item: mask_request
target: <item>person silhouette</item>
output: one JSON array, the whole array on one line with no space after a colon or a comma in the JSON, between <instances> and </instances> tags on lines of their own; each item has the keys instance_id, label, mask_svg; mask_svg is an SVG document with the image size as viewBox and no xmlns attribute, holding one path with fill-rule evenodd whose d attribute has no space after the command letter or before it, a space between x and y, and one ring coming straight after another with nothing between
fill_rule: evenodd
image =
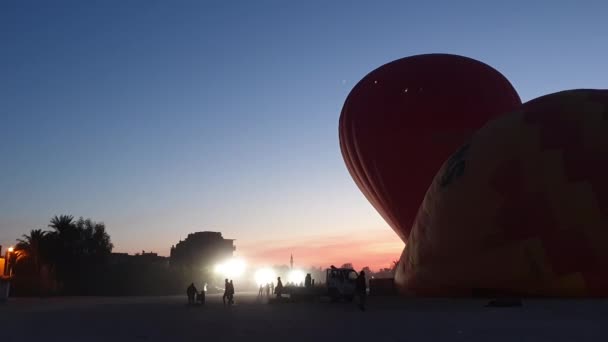
<instances>
[{"instance_id":1,"label":"person silhouette","mask_svg":"<svg viewBox=\"0 0 608 342\"><path fill-rule=\"evenodd\" d=\"M278 277L277 280L277 284L275 288L275 293L277 298L280 298L282 293L283 287L283 285L280 277Z\"/></svg>"},{"instance_id":2,"label":"person silhouette","mask_svg":"<svg viewBox=\"0 0 608 342\"><path fill-rule=\"evenodd\" d=\"M356 280L356 291L359 298L359 306L362 311L365 311L366 298L367 292L366 280L364 271L361 271L358 276Z\"/></svg>"},{"instance_id":3,"label":"person silhouette","mask_svg":"<svg viewBox=\"0 0 608 342\"><path fill-rule=\"evenodd\" d=\"M188 304L194 304L195 301L195 297L197 292L196 288L192 282L188 287L187 290Z\"/></svg>"},{"instance_id":4,"label":"person silhouette","mask_svg":"<svg viewBox=\"0 0 608 342\"><path fill-rule=\"evenodd\" d=\"M269 297L270 295L270 284L268 283L267 282L265 287L266 293L266 297Z\"/></svg>"},{"instance_id":5,"label":"person silhouette","mask_svg":"<svg viewBox=\"0 0 608 342\"><path fill-rule=\"evenodd\" d=\"M225 304L226 306L226 300L229 296L230 286L229 280L226 278L225 280L225 284L224 293L222 298L224 306Z\"/></svg>"},{"instance_id":6,"label":"person silhouette","mask_svg":"<svg viewBox=\"0 0 608 342\"><path fill-rule=\"evenodd\" d=\"M235 291L233 282L234 281L230 280L229 285L229 291L228 295L229 303L230 305L234 304L234 295Z\"/></svg>"},{"instance_id":7,"label":"person silhouette","mask_svg":"<svg viewBox=\"0 0 608 342\"><path fill-rule=\"evenodd\" d=\"M271 289L271 293L274 294L275 292L275 287L274 282L271 282L270 285Z\"/></svg>"},{"instance_id":8,"label":"person silhouette","mask_svg":"<svg viewBox=\"0 0 608 342\"><path fill-rule=\"evenodd\" d=\"M261 284L260 283L259 288L258 296L261 297L263 296L263 292L264 286L265 285Z\"/></svg>"},{"instance_id":9,"label":"person silhouette","mask_svg":"<svg viewBox=\"0 0 608 342\"><path fill-rule=\"evenodd\" d=\"M204 305L205 303L206 297L205 299L206 293L206 289L207 285L208 284L204 283L201 291L198 295L197 300L198 303L199 301L201 305Z\"/></svg>"}]
</instances>

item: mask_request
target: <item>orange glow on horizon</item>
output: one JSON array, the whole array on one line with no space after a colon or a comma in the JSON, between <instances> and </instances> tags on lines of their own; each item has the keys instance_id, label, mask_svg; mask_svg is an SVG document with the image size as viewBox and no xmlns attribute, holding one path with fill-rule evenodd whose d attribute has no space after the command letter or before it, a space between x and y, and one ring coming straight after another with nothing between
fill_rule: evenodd
<instances>
[{"instance_id":1,"label":"orange glow on horizon","mask_svg":"<svg viewBox=\"0 0 608 342\"><path fill-rule=\"evenodd\" d=\"M357 271L366 266L375 271L392 266L392 262L399 259L405 245L398 236L388 227L383 227L374 229L358 230L349 233L329 233L325 235L297 236L291 237L285 233L286 239L266 240L237 239L235 256L242 258L252 267L267 267L289 265L291 253L294 257L294 266L299 268L320 267L324 268L331 265L340 266L345 263L352 263ZM127 252L133 254L141 252L141 248L124 248L127 246L118 246L114 252ZM169 251L163 248L151 249L163 256L169 256Z\"/></svg>"},{"instance_id":2,"label":"orange glow on horizon","mask_svg":"<svg viewBox=\"0 0 608 342\"><path fill-rule=\"evenodd\" d=\"M278 265L289 265L290 256L293 252L295 264L299 267L327 267L333 264L339 266L345 263L352 263L357 270L367 266L374 270L390 267L393 261L399 258L405 245L397 235L388 229L384 232L375 230L367 232L337 236L320 236L303 240L269 241L258 241L254 243L243 244L236 247L239 255L243 256L253 264Z\"/></svg>"}]
</instances>

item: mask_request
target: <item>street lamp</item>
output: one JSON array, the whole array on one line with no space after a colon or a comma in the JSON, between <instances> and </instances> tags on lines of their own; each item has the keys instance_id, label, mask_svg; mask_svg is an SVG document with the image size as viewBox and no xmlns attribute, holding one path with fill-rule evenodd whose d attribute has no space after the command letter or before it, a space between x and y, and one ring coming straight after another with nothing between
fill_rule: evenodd
<instances>
[{"instance_id":1,"label":"street lamp","mask_svg":"<svg viewBox=\"0 0 608 342\"><path fill-rule=\"evenodd\" d=\"M13 246L10 246L7 250L5 258L4 276L10 276L10 261L11 255L14 251L14 250Z\"/></svg>"}]
</instances>

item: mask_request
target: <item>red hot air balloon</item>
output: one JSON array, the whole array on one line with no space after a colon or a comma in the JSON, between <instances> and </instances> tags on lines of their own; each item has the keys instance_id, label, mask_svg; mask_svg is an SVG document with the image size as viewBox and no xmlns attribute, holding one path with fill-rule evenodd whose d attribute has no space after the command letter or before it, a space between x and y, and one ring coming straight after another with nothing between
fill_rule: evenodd
<instances>
[{"instance_id":1,"label":"red hot air balloon","mask_svg":"<svg viewBox=\"0 0 608 342\"><path fill-rule=\"evenodd\" d=\"M407 241L415 216L427 189L444 160L479 128L490 119L521 106L520 97L506 78L490 66L469 58L446 54L427 54L403 58L384 65L365 76L352 90L346 100L340 117L339 132L341 151L350 174L366 197L403 241Z\"/></svg>"}]
</instances>

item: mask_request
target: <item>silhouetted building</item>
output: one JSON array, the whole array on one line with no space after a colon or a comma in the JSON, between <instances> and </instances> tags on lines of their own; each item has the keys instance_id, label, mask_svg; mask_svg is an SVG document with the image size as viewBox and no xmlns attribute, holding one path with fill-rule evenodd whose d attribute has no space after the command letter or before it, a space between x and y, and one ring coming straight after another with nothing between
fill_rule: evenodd
<instances>
[{"instance_id":1,"label":"silhouetted building","mask_svg":"<svg viewBox=\"0 0 608 342\"><path fill-rule=\"evenodd\" d=\"M0 277L4 276L5 272L5 263L6 265L5 259L3 256L2 251L2 247L0 244Z\"/></svg>"},{"instance_id":2,"label":"silhouetted building","mask_svg":"<svg viewBox=\"0 0 608 342\"><path fill-rule=\"evenodd\" d=\"M171 266L177 266L203 269L211 267L217 263L232 257L235 250L234 239L223 239L221 232L206 232L197 232L189 234L185 240L181 241L176 245L171 247L170 262Z\"/></svg>"},{"instance_id":3,"label":"silhouetted building","mask_svg":"<svg viewBox=\"0 0 608 342\"><path fill-rule=\"evenodd\" d=\"M127 253L112 253L110 257L110 264L116 265L117 264L144 265L156 265L169 266L169 257L158 256L158 253L148 252L142 251L142 254L138 253L134 255L130 255Z\"/></svg>"}]
</instances>

